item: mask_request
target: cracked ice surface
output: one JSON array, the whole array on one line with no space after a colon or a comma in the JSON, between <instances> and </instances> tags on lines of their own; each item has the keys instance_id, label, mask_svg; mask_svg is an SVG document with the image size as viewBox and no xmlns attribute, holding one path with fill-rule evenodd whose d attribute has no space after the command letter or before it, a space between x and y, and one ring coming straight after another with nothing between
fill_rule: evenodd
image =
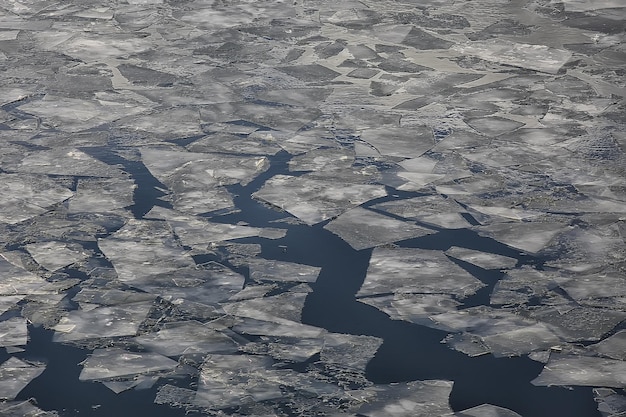
<instances>
[{"instance_id":1,"label":"cracked ice surface","mask_svg":"<svg viewBox=\"0 0 626 417\"><path fill-rule=\"evenodd\" d=\"M626 3L616 0L471 0L296 1L200 0L50 1L0 0L0 371L1 415L136 415L138 410L170 415L327 416L331 415L584 417L619 416L626 412L623 377L626 309L626 242L624 28ZM100 384L112 391L101 396Z\"/></svg>"}]
</instances>

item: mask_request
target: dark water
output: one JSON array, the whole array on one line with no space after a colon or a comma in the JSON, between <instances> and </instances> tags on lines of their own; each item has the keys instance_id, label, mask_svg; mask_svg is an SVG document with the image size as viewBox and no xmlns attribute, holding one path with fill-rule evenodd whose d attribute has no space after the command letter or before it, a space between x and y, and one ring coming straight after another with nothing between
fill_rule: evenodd
<instances>
[{"instance_id":1,"label":"dark water","mask_svg":"<svg viewBox=\"0 0 626 417\"><path fill-rule=\"evenodd\" d=\"M284 238L276 240L250 238L239 240L246 243L262 243L262 257L322 267L321 272L307 300L303 314L303 322L335 332L379 337L385 341L367 367L367 378L376 383L434 379L453 380L454 384L449 403L455 412L486 403L511 409L525 417L551 417L555 416L584 417L599 416L590 387L536 387L529 383L542 371L543 365L526 357L496 358L489 354L471 358L440 343L446 332L407 322L390 319L386 314L370 306L356 301L355 295L363 283L372 249L356 251L337 236L324 229L323 223L312 226L302 225L286 225L288 232ZM61 416L112 416L121 417L143 415L171 417L200 414L153 403L160 381L152 389L127 391L116 395L100 383L79 381L80 364L91 351L51 342L53 332L37 328L30 328L31 338L24 352L14 356L42 360L48 364L44 373L23 390L17 399L34 398L41 409L58 411ZM265 180L276 174L287 173L288 154L281 153L272 158L272 168L244 187L240 185L230 187L240 212L228 215L213 217L212 221L231 223L242 221L261 227L277 227L277 223L269 223L285 216L250 197L251 193L260 188ZM398 243L403 247L444 250L453 245L516 257L519 265L528 264L540 266L543 260L524 255L491 239L482 237L469 230L442 230L434 234ZM156 187L163 187L140 162L128 161L118 156L111 149L82 149L108 163L121 164L132 175L138 186L132 211L140 219L155 204L162 204L157 198L163 194ZM463 301L467 307L488 303L488 295L502 274L496 271L487 271L460 261L460 265L486 284L485 288ZM185 379L171 382L181 387L194 382ZM370 204L386 200L381 198Z\"/></svg>"}]
</instances>

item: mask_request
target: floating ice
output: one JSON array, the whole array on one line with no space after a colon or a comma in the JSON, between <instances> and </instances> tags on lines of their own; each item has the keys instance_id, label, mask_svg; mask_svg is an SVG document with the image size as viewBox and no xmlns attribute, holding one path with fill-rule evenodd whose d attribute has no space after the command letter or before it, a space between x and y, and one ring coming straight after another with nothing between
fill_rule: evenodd
<instances>
[{"instance_id":1,"label":"floating ice","mask_svg":"<svg viewBox=\"0 0 626 417\"><path fill-rule=\"evenodd\" d=\"M603 9L620 8L626 7L626 5L620 0L603 0L599 1L593 0L564 0L563 2L566 11L571 12L583 12L599 10Z\"/></svg>"},{"instance_id":2,"label":"floating ice","mask_svg":"<svg viewBox=\"0 0 626 417\"><path fill-rule=\"evenodd\" d=\"M453 299L452 295L442 294L411 294L397 293L393 295L359 298L359 302L370 305L380 310L389 315L392 319L408 321L419 324L427 323L431 322L429 318L432 315L456 310L461 304Z\"/></svg>"},{"instance_id":3,"label":"floating ice","mask_svg":"<svg viewBox=\"0 0 626 417\"><path fill-rule=\"evenodd\" d=\"M71 311L60 319L59 323L54 328L55 332L54 337L54 341L61 342L78 341L88 339L125 336L135 336L139 327L146 317L152 306L152 302L142 302L117 306L105 307L99 307L88 311L82 310Z\"/></svg>"},{"instance_id":4,"label":"floating ice","mask_svg":"<svg viewBox=\"0 0 626 417\"><path fill-rule=\"evenodd\" d=\"M409 219L416 220L426 223L445 228L464 228L470 226L470 223L465 220L461 213L465 212L460 205L450 199L446 199L438 195L428 195L402 200L394 200L373 205L372 208Z\"/></svg>"},{"instance_id":5,"label":"floating ice","mask_svg":"<svg viewBox=\"0 0 626 417\"><path fill-rule=\"evenodd\" d=\"M230 314L242 317L257 318L264 319L259 313L265 313L272 317L277 317L297 322L301 321L301 314L307 294L301 293L286 292L277 295L240 301L223 305L224 310Z\"/></svg>"},{"instance_id":6,"label":"floating ice","mask_svg":"<svg viewBox=\"0 0 626 417\"><path fill-rule=\"evenodd\" d=\"M324 228L339 236L355 249L360 250L398 241L423 236L434 232L430 230L416 225L411 222L397 220L360 207L357 207L344 213L334 220L327 224Z\"/></svg>"},{"instance_id":7,"label":"floating ice","mask_svg":"<svg viewBox=\"0 0 626 417\"><path fill-rule=\"evenodd\" d=\"M520 415L511 410L501 407L489 404L483 404L478 406L455 413L454 415L458 417L521 417Z\"/></svg>"},{"instance_id":8,"label":"floating ice","mask_svg":"<svg viewBox=\"0 0 626 417\"><path fill-rule=\"evenodd\" d=\"M604 356L619 360L626 361L626 330L622 330L596 344L590 346L590 349Z\"/></svg>"},{"instance_id":9,"label":"floating ice","mask_svg":"<svg viewBox=\"0 0 626 417\"><path fill-rule=\"evenodd\" d=\"M108 306L126 304L149 301L154 301L156 295L135 291L83 287L72 299L73 301L81 303L98 304Z\"/></svg>"},{"instance_id":10,"label":"floating ice","mask_svg":"<svg viewBox=\"0 0 626 417\"><path fill-rule=\"evenodd\" d=\"M603 417L619 417L626 412L626 396L608 388L597 388L593 389L595 400L598 404L598 409Z\"/></svg>"},{"instance_id":11,"label":"floating ice","mask_svg":"<svg viewBox=\"0 0 626 417\"><path fill-rule=\"evenodd\" d=\"M616 327L621 322L626 318L626 312L598 308L576 307L561 309L549 306L535 307L531 312L532 317L549 325L559 337L571 342L578 341L600 340L606 334Z\"/></svg>"},{"instance_id":12,"label":"floating ice","mask_svg":"<svg viewBox=\"0 0 626 417\"><path fill-rule=\"evenodd\" d=\"M6 417L58 417L58 413L55 411L45 411L37 407L33 404L34 400L30 399L22 402L13 401L3 402L0 406L0 414Z\"/></svg>"},{"instance_id":13,"label":"floating ice","mask_svg":"<svg viewBox=\"0 0 626 417\"><path fill-rule=\"evenodd\" d=\"M336 333L328 333L324 335L324 344L320 354L320 361L333 364L343 367L353 368L365 372L365 368L383 342L380 338L370 336L358 335L352 335Z\"/></svg>"},{"instance_id":14,"label":"floating ice","mask_svg":"<svg viewBox=\"0 0 626 417\"><path fill-rule=\"evenodd\" d=\"M534 269L525 268L508 271L506 275L497 282L491 294L491 305L504 305L525 304L540 298L547 298L549 292L557 288L557 285L554 279L554 275Z\"/></svg>"},{"instance_id":15,"label":"floating ice","mask_svg":"<svg viewBox=\"0 0 626 417\"><path fill-rule=\"evenodd\" d=\"M103 349L96 349L83 363L83 368L78 380L85 381L107 379L132 375L150 373L160 371L170 371L178 366L178 362L156 353L144 352L132 352L117 348L107 348Z\"/></svg>"},{"instance_id":16,"label":"floating ice","mask_svg":"<svg viewBox=\"0 0 626 417\"><path fill-rule=\"evenodd\" d=\"M42 294L49 293L44 288L48 283L43 279L27 271L8 262L4 256L0 256L0 272L5 279L0 282L0 295L11 296L22 296L36 294Z\"/></svg>"},{"instance_id":17,"label":"floating ice","mask_svg":"<svg viewBox=\"0 0 626 417\"><path fill-rule=\"evenodd\" d=\"M561 233L567 230L568 226L562 223L546 222L510 222L508 223L499 223L483 226L476 226L475 229L479 234L493 238L511 247L532 253L537 253L547 246L551 240Z\"/></svg>"},{"instance_id":18,"label":"floating ice","mask_svg":"<svg viewBox=\"0 0 626 417\"><path fill-rule=\"evenodd\" d=\"M356 297L362 297L389 293L440 294L452 294L462 298L474 293L485 285L453 262L440 251L406 248L391 249L385 248L377 248L373 250L365 280Z\"/></svg>"},{"instance_id":19,"label":"floating ice","mask_svg":"<svg viewBox=\"0 0 626 417\"><path fill-rule=\"evenodd\" d=\"M127 207L133 205L133 193L136 187L135 182L130 179L113 178L109 179L91 178L89 179L83 178L78 180L76 195L69 202L69 212L109 212L119 208Z\"/></svg>"},{"instance_id":20,"label":"floating ice","mask_svg":"<svg viewBox=\"0 0 626 417\"><path fill-rule=\"evenodd\" d=\"M539 386L566 385L626 388L626 362L617 360L575 355L564 355L552 353L548 362L539 376L530 382L533 384Z\"/></svg>"},{"instance_id":21,"label":"floating ice","mask_svg":"<svg viewBox=\"0 0 626 417\"><path fill-rule=\"evenodd\" d=\"M322 268L294 263L256 258L252 258L248 262L250 273L250 278L257 281L299 282L305 282L312 283L316 281Z\"/></svg>"},{"instance_id":22,"label":"floating ice","mask_svg":"<svg viewBox=\"0 0 626 417\"><path fill-rule=\"evenodd\" d=\"M375 147L381 155L404 158L416 158L423 154L435 145L432 130L424 126L411 126L411 128L389 128L369 129L361 131L360 138Z\"/></svg>"},{"instance_id":23,"label":"floating ice","mask_svg":"<svg viewBox=\"0 0 626 417\"><path fill-rule=\"evenodd\" d=\"M294 337L309 338L318 338L326 332L324 329L299 323L294 321L272 316L268 314L260 312L256 314L256 318L248 318L244 317L236 322L232 329L236 332L244 334L260 336Z\"/></svg>"},{"instance_id":24,"label":"floating ice","mask_svg":"<svg viewBox=\"0 0 626 417\"><path fill-rule=\"evenodd\" d=\"M272 337L262 336L261 341L247 344L241 348L245 353L256 354L261 354L268 355L275 359L284 361L303 362L309 359L320 352L324 345L324 338L318 338L282 337Z\"/></svg>"},{"instance_id":25,"label":"floating ice","mask_svg":"<svg viewBox=\"0 0 626 417\"><path fill-rule=\"evenodd\" d=\"M32 364L21 360L11 356L9 359L0 365L0 398L9 400L13 399L34 379L44 372L46 366L39 364Z\"/></svg>"}]
</instances>

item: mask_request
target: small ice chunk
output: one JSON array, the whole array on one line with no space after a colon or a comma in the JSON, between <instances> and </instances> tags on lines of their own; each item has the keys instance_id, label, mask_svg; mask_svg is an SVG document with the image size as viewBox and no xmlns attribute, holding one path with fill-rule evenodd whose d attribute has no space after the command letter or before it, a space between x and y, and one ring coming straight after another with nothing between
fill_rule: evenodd
<instances>
[{"instance_id":1,"label":"small ice chunk","mask_svg":"<svg viewBox=\"0 0 626 417\"><path fill-rule=\"evenodd\" d=\"M453 246L445 252L449 256L472 264L484 269L509 269L514 267L517 263L517 259L493 253L484 252L460 247Z\"/></svg>"},{"instance_id":2,"label":"small ice chunk","mask_svg":"<svg viewBox=\"0 0 626 417\"><path fill-rule=\"evenodd\" d=\"M51 271L55 271L62 268L88 258L89 254L84 251L79 245L73 245L67 242L53 241L48 242L34 243L25 246L26 249L37 262L43 267Z\"/></svg>"},{"instance_id":3,"label":"small ice chunk","mask_svg":"<svg viewBox=\"0 0 626 417\"><path fill-rule=\"evenodd\" d=\"M590 346L589 349L598 353L604 356L619 360L626 361L626 330L622 330L596 344Z\"/></svg>"},{"instance_id":4,"label":"small ice chunk","mask_svg":"<svg viewBox=\"0 0 626 417\"><path fill-rule=\"evenodd\" d=\"M593 390L596 403L598 403L598 410L603 417L623 417L626 412L626 396L611 389L607 388L595 388Z\"/></svg>"},{"instance_id":5,"label":"small ice chunk","mask_svg":"<svg viewBox=\"0 0 626 417\"><path fill-rule=\"evenodd\" d=\"M555 385L560 386L565 385L603 387L626 388L626 362L618 360L575 355L564 355L552 353L548 362L539 376L530 382L537 386L551 386Z\"/></svg>"},{"instance_id":6,"label":"small ice chunk","mask_svg":"<svg viewBox=\"0 0 626 417\"><path fill-rule=\"evenodd\" d=\"M451 229L468 227L471 224L460 214L466 212L463 208L453 200L445 198L439 195L426 195L403 200L394 200L373 205L372 208L409 219L417 220L437 226Z\"/></svg>"},{"instance_id":7,"label":"small ice chunk","mask_svg":"<svg viewBox=\"0 0 626 417\"><path fill-rule=\"evenodd\" d=\"M388 416L399 417L428 417L448 415L452 413L449 403L449 397L452 390L453 382L440 380L426 380L373 386L372 390L376 393L376 398L370 400L358 410L359 414L370 417Z\"/></svg>"},{"instance_id":8,"label":"small ice chunk","mask_svg":"<svg viewBox=\"0 0 626 417\"><path fill-rule=\"evenodd\" d=\"M569 228L566 224L554 222L507 222L505 223L498 223L482 226L476 226L475 229L480 235L490 237L511 247L520 249L530 253L536 253L540 251L549 244L551 240Z\"/></svg>"},{"instance_id":9,"label":"small ice chunk","mask_svg":"<svg viewBox=\"0 0 626 417\"><path fill-rule=\"evenodd\" d=\"M348 183L335 180L317 179L308 175L296 177L281 175L277 175L267 181L261 189L252 195L256 198L268 202L286 211L302 220L308 224L315 224L338 215L349 209L376 198L382 197L387 194L384 187L380 185Z\"/></svg>"},{"instance_id":10,"label":"small ice chunk","mask_svg":"<svg viewBox=\"0 0 626 417\"><path fill-rule=\"evenodd\" d=\"M375 147L381 155L405 158L417 158L436 145L433 136L431 128L426 126L412 126L405 128L389 127L363 130L360 134L361 139Z\"/></svg>"},{"instance_id":11,"label":"small ice chunk","mask_svg":"<svg viewBox=\"0 0 626 417\"><path fill-rule=\"evenodd\" d=\"M563 65L569 60L572 55L569 51L551 48L543 45L538 45L518 43L502 39L488 39L490 40L470 42L453 46L452 48L461 54L472 55L485 60L547 73L556 74Z\"/></svg>"},{"instance_id":12,"label":"small ice chunk","mask_svg":"<svg viewBox=\"0 0 626 417\"><path fill-rule=\"evenodd\" d=\"M132 352L117 348L106 348L102 349L96 349L83 363L83 369L80 374L79 380L84 381L106 379L162 371L172 371L178 364L178 362L160 354L148 352Z\"/></svg>"},{"instance_id":13,"label":"small ice chunk","mask_svg":"<svg viewBox=\"0 0 626 417\"><path fill-rule=\"evenodd\" d=\"M451 348L464 354L470 357L475 357L487 354L491 352L490 348L484 344L481 337L470 333L459 333L455 334L450 334L440 342L446 344Z\"/></svg>"},{"instance_id":14,"label":"small ice chunk","mask_svg":"<svg viewBox=\"0 0 626 417\"><path fill-rule=\"evenodd\" d=\"M0 322L0 346L6 347L15 346L23 346L27 344L28 340L27 322L25 318L15 317L10 319Z\"/></svg>"},{"instance_id":15,"label":"small ice chunk","mask_svg":"<svg viewBox=\"0 0 626 417\"><path fill-rule=\"evenodd\" d=\"M210 328L197 321L166 323L159 331L139 336L133 340L150 350L166 356L175 356L192 353L221 353L236 352L238 348L238 344L230 337L216 330Z\"/></svg>"},{"instance_id":16,"label":"small ice chunk","mask_svg":"<svg viewBox=\"0 0 626 417\"><path fill-rule=\"evenodd\" d=\"M440 251L408 248L391 249L387 248L375 248L372 254L365 279L356 297L362 297L390 293L441 294L452 294L462 298L474 293L485 285L453 262L444 254Z\"/></svg>"},{"instance_id":17,"label":"small ice chunk","mask_svg":"<svg viewBox=\"0 0 626 417\"><path fill-rule=\"evenodd\" d=\"M144 320L152 306L152 302L143 302L117 306L105 307L99 307L88 311L82 310L70 311L66 316L62 317L58 324L52 328L56 331L54 335L53 340L57 342L65 342L108 337L129 336L135 335L140 325Z\"/></svg>"},{"instance_id":18,"label":"small ice chunk","mask_svg":"<svg viewBox=\"0 0 626 417\"><path fill-rule=\"evenodd\" d=\"M429 229L415 225L411 222L404 222L374 212L360 207L357 207L344 213L334 220L327 224L324 228L339 236L355 249L360 250L381 245L418 237L433 233L433 231Z\"/></svg>"},{"instance_id":19,"label":"small ice chunk","mask_svg":"<svg viewBox=\"0 0 626 417\"><path fill-rule=\"evenodd\" d=\"M34 379L40 375L45 369L45 365L34 364L28 363L14 357L10 357L9 359L0 365L0 399L12 400Z\"/></svg>"},{"instance_id":20,"label":"small ice chunk","mask_svg":"<svg viewBox=\"0 0 626 417\"><path fill-rule=\"evenodd\" d=\"M143 376L139 375L130 380L112 381L101 381L101 383L111 390L117 394L122 392L133 388L138 389L147 389L151 387L158 381L158 377L150 376Z\"/></svg>"},{"instance_id":21,"label":"small ice chunk","mask_svg":"<svg viewBox=\"0 0 626 417\"><path fill-rule=\"evenodd\" d=\"M250 274L250 278L256 281L300 282L312 283L316 281L322 268L311 266L288 262L255 258L251 258L248 263Z\"/></svg>"},{"instance_id":22,"label":"small ice chunk","mask_svg":"<svg viewBox=\"0 0 626 417\"><path fill-rule=\"evenodd\" d=\"M474 118L467 120L467 124L476 130L488 136L493 137L501 135L505 133L512 132L524 125L523 123L500 117L481 117L479 118Z\"/></svg>"},{"instance_id":23,"label":"small ice chunk","mask_svg":"<svg viewBox=\"0 0 626 417\"><path fill-rule=\"evenodd\" d=\"M44 411L33 404L35 400L34 399L30 399L22 402L12 401L4 402L0 404L0 414L4 417L59 417L58 413L55 411Z\"/></svg>"},{"instance_id":24,"label":"small ice chunk","mask_svg":"<svg viewBox=\"0 0 626 417\"><path fill-rule=\"evenodd\" d=\"M454 416L461 417L521 417L519 414L509 409L508 409L490 404L483 404L478 406L455 413Z\"/></svg>"}]
</instances>

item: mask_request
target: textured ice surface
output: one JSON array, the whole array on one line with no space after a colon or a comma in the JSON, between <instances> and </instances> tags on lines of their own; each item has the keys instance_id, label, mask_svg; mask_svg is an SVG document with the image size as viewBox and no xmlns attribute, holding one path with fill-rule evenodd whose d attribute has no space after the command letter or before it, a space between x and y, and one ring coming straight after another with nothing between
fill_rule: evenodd
<instances>
[{"instance_id":1,"label":"textured ice surface","mask_svg":"<svg viewBox=\"0 0 626 417\"><path fill-rule=\"evenodd\" d=\"M305 176L295 177L280 175L272 178L258 191L254 193L254 197L268 202L286 211L302 220L308 224L314 224L339 215L349 209L376 198L386 196L385 188L379 185L342 183L335 180L321 180Z\"/></svg>"},{"instance_id":2,"label":"textured ice surface","mask_svg":"<svg viewBox=\"0 0 626 417\"><path fill-rule=\"evenodd\" d=\"M356 296L361 297L391 293L440 294L453 294L461 298L473 293L484 285L469 273L457 265L441 252L436 251L406 248L391 249L383 248L376 248L373 252L364 282Z\"/></svg>"},{"instance_id":3,"label":"textured ice surface","mask_svg":"<svg viewBox=\"0 0 626 417\"><path fill-rule=\"evenodd\" d=\"M573 385L596 386L622 388L626 387L626 362L617 360L586 356L557 354L551 354L550 359L539 376L531 381L534 385L542 386L561 385Z\"/></svg>"},{"instance_id":4,"label":"textured ice surface","mask_svg":"<svg viewBox=\"0 0 626 417\"><path fill-rule=\"evenodd\" d=\"M359 410L359 414L372 417L382 415L397 417L404 417L415 416L423 417L435 415L444 415L452 412L448 403L448 398L452 388L452 383L449 381L428 380L426 381L415 381L404 383L398 383L386 386L372 388L376 394L375 398L370 400L363 406Z\"/></svg>"},{"instance_id":5,"label":"textured ice surface","mask_svg":"<svg viewBox=\"0 0 626 417\"><path fill-rule=\"evenodd\" d=\"M460 417L519 417L520 415L516 413L511 410L501 407L489 404L483 404L478 406L455 413L454 415Z\"/></svg>"},{"instance_id":6,"label":"textured ice surface","mask_svg":"<svg viewBox=\"0 0 626 417\"><path fill-rule=\"evenodd\" d=\"M590 349L604 356L624 361L626 358L626 330L622 330L594 345L590 346Z\"/></svg>"},{"instance_id":7,"label":"textured ice surface","mask_svg":"<svg viewBox=\"0 0 626 417\"><path fill-rule=\"evenodd\" d=\"M54 241L26 245L26 249L40 265L49 270L53 271L82 260L90 256L77 245L72 246L63 242Z\"/></svg>"},{"instance_id":8,"label":"textured ice surface","mask_svg":"<svg viewBox=\"0 0 626 417\"><path fill-rule=\"evenodd\" d=\"M410 222L404 222L374 212L363 208L358 207L344 213L336 219L327 224L324 228L339 236L343 239L355 249L360 250L407 239L423 236L432 233L432 231L423 227L418 226Z\"/></svg>"},{"instance_id":9,"label":"textured ice surface","mask_svg":"<svg viewBox=\"0 0 626 417\"><path fill-rule=\"evenodd\" d=\"M299 282L305 282L312 283L316 281L322 268L312 266L293 263L256 258L252 258L248 262L250 278L257 281Z\"/></svg>"},{"instance_id":10,"label":"textured ice surface","mask_svg":"<svg viewBox=\"0 0 626 417\"><path fill-rule=\"evenodd\" d=\"M0 322L0 346L8 347L9 346L19 346L26 345L28 340L27 331L27 323L25 318L16 317Z\"/></svg>"},{"instance_id":11,"label":"textured ice surface","mask_svg":"<svg viewBox=\"0 0 626 417\"><path fill-rule=\"evenodd\" d=\"M506 269L514 267L517 263L517 259L491 253L484 252L458 247L453 247L444 252L449 256L475 265L485 269Z\"/></svg>"},{"instance_id":12,"label":"textured ice surface","mask_svg":"<svg viewBox=\"0 0 626 417\"><path fill-rule=\"evenodd\" d=\"M372 297L367 297L359 298L359 302L370 305L380 310L389 315L392 319L403 320L420 324L430 323L429 316L455 310L460 304L451 295L443 294L422 294L400 293L398 292L393 295L387 295Z\"/></svg>"},{"instance_id":13,"label":"textured ice surface","mask_svg":"<svg viewBox=\"0 0 626 417\"><path fill-rule=\"evenodd\" d=\"M462 207L455 202L437 195L428 195L404 200L394 200L374 205L372 207L378 210L390 213L395 215L445 228L464 228L470 225L461 214L465 212Z\"/></svg>"}]
</instances>

